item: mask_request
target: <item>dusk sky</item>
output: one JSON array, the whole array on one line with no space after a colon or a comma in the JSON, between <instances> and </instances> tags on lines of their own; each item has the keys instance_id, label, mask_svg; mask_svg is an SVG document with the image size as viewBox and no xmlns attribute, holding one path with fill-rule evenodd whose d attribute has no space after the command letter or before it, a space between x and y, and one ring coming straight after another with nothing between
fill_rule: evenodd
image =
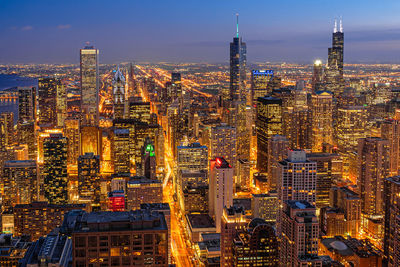
<instances>
[{"instance_id":1,"label":"dusk sky","mask_svg":"<svg viewBox=\"0 0 400 267\"><path fill-rule=\"evenodd\" d=\"M100 63L117 63L123 61L141 61L198 62L228 62L229 54L229 43L235 33L235 12L240 14L240 34L247 43L248 62L312 62L317 57L325 61L327 57L327 50L331 43L334 18L342 15L345 35L345 62L389 62L400 63L400 0L349 0L345 1L313 0L252 1L220 0L185 1L149 0L112 0L75 1L53 0L21 0L9 1L1 0L0 15L0 63L79 63L79 50L88 40L100 50Z\"/></svg>"}]
</instances>

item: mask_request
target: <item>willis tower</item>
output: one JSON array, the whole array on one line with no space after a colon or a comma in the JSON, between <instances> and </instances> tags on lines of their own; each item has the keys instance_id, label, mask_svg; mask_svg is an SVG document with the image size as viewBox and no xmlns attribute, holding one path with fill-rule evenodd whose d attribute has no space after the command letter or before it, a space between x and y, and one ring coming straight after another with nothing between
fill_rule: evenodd
<instances>
[{"instance_id":1,"label":"willis tower","mask_svg":"<svg viewBox=\"0 0 400 267\"><path fill-rule=\"evenodd\" d=\"M343 68L344 56L343 58L344 50L344 36L342 22L340 18L340 22L339 31L337 28L337 23L336 19L334 29L332 40L332 47L328 49L328 64L326 74L326 89L334 93L337 98L344 90L345 84L343 76Z\"/></svg>"}]
</instances>

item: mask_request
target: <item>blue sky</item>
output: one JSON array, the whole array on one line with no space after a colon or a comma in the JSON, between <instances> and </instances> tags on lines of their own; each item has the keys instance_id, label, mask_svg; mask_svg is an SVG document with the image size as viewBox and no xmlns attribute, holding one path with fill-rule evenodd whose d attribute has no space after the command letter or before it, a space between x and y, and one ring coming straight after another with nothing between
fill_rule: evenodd
<instances>
[{"instance_id":1,"label":"blue sky","mask_svg":"<svg viewBox=\"0 0 400 267\"><path fill-rule=\"evenodd\" d=\"M345 62L400 62L400 0L382 0L378 1L362 0L333 1L327 0L283 0L279 1L261 0L189 0L185 1L169 0L80 0L16 0L10 1L0 0L0 63L79 63L79 50L88 40L100 49L101 63L116 63L124 61L217 62L228 62L229 44L235 33L235 12L240 14L240 32L248 47L248 61L253 62L278 61L295 62L311 62L316 58L326 59L335 17L343 16L345 39Z\"/></svg>"}]
</instances>

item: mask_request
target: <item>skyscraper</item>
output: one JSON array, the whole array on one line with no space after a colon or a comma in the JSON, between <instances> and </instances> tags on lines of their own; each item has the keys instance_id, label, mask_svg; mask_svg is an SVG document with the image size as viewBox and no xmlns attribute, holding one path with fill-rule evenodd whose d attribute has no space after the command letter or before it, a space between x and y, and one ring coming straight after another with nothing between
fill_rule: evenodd
<instances>
[{"instance_id":1,"label":"skyscraper","mask_svg":"<svg viewBox=\"0 0 400 267\"><path fill-rule=\"evenodd\" d=\"M3 210L7 208L7 207L11 207L17 204L28 204L34 201L38 201L39 190L38 172L36 162L32 160L19 160L15 161L13 160L11 161L5 161L3 169L3 176L1 180L1 187L3 188L2 203Z\"/></svg>"},{"instance_id":2,"label":"skyscraper","mask_svg":"<svg viewBox=\"0 0 400 267\"><path fill-rule=\"evenodd\" d=\"M385 179L384 184L384 194L385 216L385 224L384 247L384 253L388 265L387 266L391 267L400 266L400 176L396 176Z\"/></svg>"},{"instance_id":3,"label":"skyscraper","mask_svg":"<svg viewBox=\"0 0 400 267\"><path fill-rule=\"evenodd\" d=\"M113 140L113 144L114 148L113 147L114 157L114 173L118 174L119 173L130 173L131 164L129 155L130 153L130 146L129 129L120 129L118 128L114 130Z\"/></svg>"},{"instance_id":4,"label":"skyscraper","mask_svg":"<svg viewBox=\"0 0 400 267\"><path fill-rule=\"evenodd\" d=\"M78 118L76 118L70 117L65 120L64 125L64 133L68 143L67 150L67 159L68 165L77 165L77 161L80 154L80 122Z\"/></svg>"},{"instance_id":5,"label":"skyscraper","mask_svg":"<svg viewBox=\"0 0 400 267\"><path fill-rule=\"evenodd\" d=\"M278 135L282 134L282 100L277 98L271 97L258 97L257 108L256 126L257 142L257 169L261 172L268 172L268 146L269 138L274 135Z\"/></svg>"},{"instance_id":6,"label":"skyscraper","mask_svg":"<svg viewBox=\"0 0 400 267\"><path fill-rule=\"evenodd\" d=\"M142 156L141 167L143 171L143 176L147 178L152 180L156 179L156 160L155 149L153 144L150 138L146 138L145 144L143 146L141 150L142 152Z\"/></svg>"},{"instance_id":7,"label":"skyscraper","mask_svg":"<svg viewBox=\"0 0 400 267\"><path fill-rule=\"evenodd\" d=\"M326 90L332 91L335 96L339 96L343 93L345 85L343 75L343 65L344 59L343 55L344 47L344 36L342 24L342 20L340 19L339 31L337 27L337 23L336 19L333 33L332 38L332 47L328 49L328 61L325 78Z\"/></svg>"},{"instance_id":8,"label":"skyscraper","mask_svg":"<svg viewBox=\"0 0 400 267\"><path fill-rule=\"evenodd\" d=\"M224 206L229 207L233 205L233 169L225 159L221 157L217 157L215 160L211 160L210 165L210 175L209 196L210 214L214 219L216 223L216 230L219 234L221 231L221 219Z\"/></svg>"},{"instance_id":9,"label":"skyscraper","mask_svg":"<svg viewBox=\"0 0 400 267\"><path fill-rule=\"evenodd\" d=\"M278 168L280 175L277 186L278 198L281 204L287 200L304 200L308 202L312 205L315 205L316 199L316 189L317 167L316 162L307 160L305 150L289 150L288 158L280 162L279 163Z\"/></svg>"},{"instance_id":10,"label":"skyscraper","mask_svg":"<svg viewBox=\"0 0 400 267\"><path fill-rule=\"evenodd\" d=\"M44 183L44 193L46 198L50 204L68 204L68 191L67 168L67 139L60 134L50 134L50 137L46 138L43 145L44 153L44 165L43 169Z\"/></svg>"},{"instance_id":11,"label":"skyscraper","mask_svg":"<svg viewBox=\"0 0 400 267\"><path fill-rule=\"evenodd\" d=\"M34 122L36 117L36 91L35 87L20 87L22 88L18 88L18 124Z\"/></svg>"},{"instance_id":12,"label":"skyscraper","mask_svg":"<svg viewBox=\"0 0 400 267\"><path fill-rule=\"evenodd\" d=\"M211 158L222 157L232 165L232 168L235 168L237 159L236 144L237 140L236 135L236 128L225 124L220 125L212 128L211 131L210 141L211 143L210 148L210 152Z\"/></svg>"},{"instance_id":13,"label":"skyscraper","mask_svg":"<svg viewBox=\"0 0 400 267\"><path fill-rule=\"evenodd\" d=\"M81 109L83 120L83 125L97 126L99 117L99 80L98 59L99 51L92 46L91 47L88 43L84 48L80 50L80 72L81 94Z\"/></svg>"},{"instance_id":14,"label":"skyscraper","mask_svg":"<svg viewBox=\"0 0 400 267\"><path fill-rule=\"evenodd\" d=\"M121 119L119 118L124 118L125 112L125 78L120 70L118 65L118 69L116 71L112 82L113 86L113 102L114 118Z\"/></svg>"},{"instance_id":15,"label":"skyscraper","mask_svg":"<svg viewBox=\"0 0 400 267\"><path fill-rule=\"evenodd\" d=\"M58 87L62 87L61 81L56 78L38 78L38 98L39 118L39 122L38 120L39 125L49 124L49 125L53 126L57 125L57 95Z\"/></svg>"},{"instance_id":16,"label":"skyscraper","mask_svg":"<svg viewBox=\"0 0 400 267\"><path fill-rule=\"evenodd\" d=\"M237 15L236 31L236 35L233 39L233 42L230 43L230 100L233 101L238 100L242 100L246 101L246 90L245 86L246 76L246 43L242 42L242 38L239 36L238 19L238 13Z\"/></svg>"},{"instance_id":17,"label":"skyscraper","mask_svg":"<svg viewBox=\"0 0 400 267\"><path fill-rule=\"evenodd\" d=\"M79 197L81 201L90 203L92 210L99 210L100 206L100 159L99 155L95 155L92 153L86 153L78 157L78 187Z\"/></svg>"},{"instance_id":18,"label":"skyscraper","mask_svg":"<svg viewBox=\"0 0 400 267\"><path fill-rule=\"evenodd\" d=\"M281 217L282 223L281 230L279 233L282 239L281 243L280 258L280 266L322 266L321 261L318 257L318 244L319 228L318 219L316 215L316 208L305 200L298 201L288 200L283 203L282 215ZM320 265L312 265L313 263Z\"/></svg>"},{"instance_id":19,"label":"skyscraper","mask_svg":"<svg viewBox=\"0 0 400 267\"><path fill-rule=\"evenodd\" d=\"M268 162L267 166L268 178L268 184L269 190L277 190L277 182L281 175L278 168L279 162L287 158L289 146L289 142L285 136L279 135L271 136L268 142Z\"/></svg>"},{"instance_id":20,"label":"skyscraper","mask_svg":"<svg viewBox=\"0 0 400 267\"><path fill-rule=\"evenodd\" d=\"M361 209L363 214L369 217L383 216L384 210L384 198L383 194L384 184L383 182L385 178L389 177L389 141L374 137L370 137L361 139L360 138L358 145L358 161L359 171L357 185L360 191L361 201Z\"/></svg>"},{"instance_id":21,"label":"skyscraper","mask_svg":"<svg viewBox=\"0 0 400 267\"><path fill-rule=\"evenodd\" d=\"M268 85L272 78L274 74L273 70L252 70L251 73L251 106L255 105L257 101L258 97L263 97L270 93L271 93L268 89Z\"/></svg>"},{"instance_id":22,"label":"skyscraper","mask_svg":"<svg viewBox=\"0 0 400 267\"><path fill-rule=\"evenodd\" d=\"M313 69L312 84L312 88L313 92L318 91L323 89L322 86L323 86L324 78L324 72L323 65L321 60L315 60L314 62Z\"/></svg>"},{"instance_id":23,"label":"skyscraper","mask_svg":"<svg viewBox=\"0 0 400 267\"><path fill-rule=\"evenodd\" d=\"M311 96L311 108L312 118L311 123L312 133L312 152L321 152L324 144L333 144L333 101L333 97L331 93L327 91L318 91Z\"/></svg>"}]
</instances>

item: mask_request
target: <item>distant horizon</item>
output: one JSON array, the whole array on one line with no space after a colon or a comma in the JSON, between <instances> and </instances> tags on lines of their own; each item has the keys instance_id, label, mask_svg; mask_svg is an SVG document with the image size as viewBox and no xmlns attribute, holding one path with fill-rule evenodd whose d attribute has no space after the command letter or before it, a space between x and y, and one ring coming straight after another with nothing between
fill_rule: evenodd
<instances>
[{"instance_id":1,"label":"distant horizon","mask_svg":"<svg viewBox=\"0 0 400 267\"><path fill-rule=\"evenodd\" d=\"M229 62L229 44L236 33L236 18L234 14L239 13L239 34L247 44L247 57L249 62L265 61L311 63L318 58L326 61L329 48L332 42L332 34L335 18L342 17L344 32L344 62L365 63L381 63L400 64L400 18L397 13L400 8L400 1L353 1L337 0L333 2L307 0L303 1L287 0L276 2L256 0L250 2L235 0L223 0L217 1L205 0L200 3L196 1L139 1L117 0L113 2L102 0L88 0L77 3L64 0L55 1L47 0L35 1L22 0L18 1L4 1L0 13L3 22L0 28L0 63L5 64L25 63L74 64L79 62L79 50L89 41L100 50L100 63L115 64L126 60L157 62Z\"/></svg>"}]
</instances>

